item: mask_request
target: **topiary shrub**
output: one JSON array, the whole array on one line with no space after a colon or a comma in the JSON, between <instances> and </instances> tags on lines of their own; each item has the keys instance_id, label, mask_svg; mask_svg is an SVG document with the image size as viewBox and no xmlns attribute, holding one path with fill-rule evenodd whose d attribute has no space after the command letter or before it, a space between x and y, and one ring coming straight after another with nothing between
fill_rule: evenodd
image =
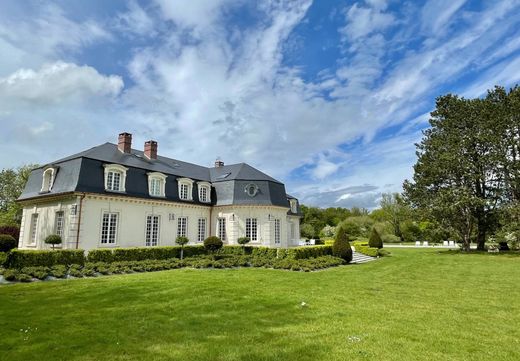
<instances>
[{"instance_id":1,"label":"topiary shrub","mask_svg":"<svg viewBox=\"0 0 520 361\"><path fill-rule=\"evenodd\" d=\"M47 236L44 241L45 244L49 244L52 245L52 249L54 250L55 249L55 245L63 243L62 242L61 236L60 236L56 234L52 234L48 236Z\"/></svg>"},{"instance_id":2,"label":"topiary shrub","mask_svg":"<svg viewBox=\"0 0 520 361\"><path fill-rule=\"evenodd\" d=\"M339 227L338 231L337 229L335 240L332 247L332 252L333 256L338 257L344 259L348 263L352 261L352 250L350 244L348 240L348 236L346 232L343 227Z\"/></svg>"},{"instance_id":3,"label":"topiary shrub","mask_svg":"<svg viewBox=\"0 0 520 361\"><path fill-rule=\"evenodd\" d=\"M178 236L175 241L175 243L181 246L180 258L181 260L183 259L184 249L184 244L185 246L188 242L189 244L189 239L187 237L183 236Z\"/></svg>"},{"instance_id":4,"label":"topiary shrub","mask_svg":"<svg viewBox=\"0 0 520 361\"><path fill-rule=\"evenodd\" d=\"M222 240L219 237L215 236L210 236L204 240L204 246L206 250L213 253L217 251L221 248L222 248L223 244Z\"/></svg>"},{"instance_id":5,"label":"topiary shrub","mask_svg":"<svg viewBox=\"0 0 520 361\"><path fill-rule=\"evenodd\" d=\"M369 247L381 249L379 248L383 248L383 242L379 234L375 228L375 226L372 230L369 240Z\"/></svg>"},{"instance_id":6,"label":"topiary shrub","mask_svg":"<svg viewBox=\"0 0 520 361\"><path fill-rule=\"evenodd\" d=\"M17 247L17 243L18 243L15 238L11 235L7 234L0 234L0 252L8 252Z\"/></svg>"},{"instance_id":7,"label":"topiary shrub","mask_svg":"<svg viewBox=\"0 0 520 361\"><path fill-rule=\"evenodd\" d=\"M0 226L0 235L5 234L10 235L17 240L19 239L20 228L16 226Z\"/></svg>"},{"instance_id":8,"label":"topiary shrub","mask_svg":"<svg viewBox=\"0 0 520 361\"><path fill-rule=\"evenodd\" d=\"M239 237L237 241L237 243L241 245L242 246L243 254L245 254L245 245L250 242L250 239L247 237Z\"/></svg>"}]
</instances>

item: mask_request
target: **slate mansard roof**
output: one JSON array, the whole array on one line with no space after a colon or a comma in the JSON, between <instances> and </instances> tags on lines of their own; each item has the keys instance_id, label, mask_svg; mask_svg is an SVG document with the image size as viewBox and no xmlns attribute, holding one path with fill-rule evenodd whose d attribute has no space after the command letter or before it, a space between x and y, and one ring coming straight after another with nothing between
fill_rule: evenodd
<instances>
[{"instance_id":1,"label":"slate mansard roof","mask_svg":"<svg viewBox=\"0 0 520 361\"><path fill-rule=\"evenodd\" d=\"M165 188L166 200L208 205L198 201L197 186L193 187L193 201L180 200L178 193L177 178L189 178L197 182L204 181L212 184L211 205L271 205L289 207L289 199L296 199L286 194L284 184L247 164L242 163L209 168L161 156L156 159L148 159L142 151L132 149L129 153L121 152L116 144L106 143L101 145L56 161L32 171L25 188L19 199L21 201L30 199L75 192L85 192L107 194L115 194L104 189L104 164L119 164L128 168L126 179L126 192L120 194L132 197L158 199L149 195L147 172L159 172L167 175ZM57 171L53 185L50 192L41 193L43 172L49 167L55 167ZM258 192L254 197L250 197L245 191L246 186L252 183L258 187Z\"/></svg>"}]
</instances>

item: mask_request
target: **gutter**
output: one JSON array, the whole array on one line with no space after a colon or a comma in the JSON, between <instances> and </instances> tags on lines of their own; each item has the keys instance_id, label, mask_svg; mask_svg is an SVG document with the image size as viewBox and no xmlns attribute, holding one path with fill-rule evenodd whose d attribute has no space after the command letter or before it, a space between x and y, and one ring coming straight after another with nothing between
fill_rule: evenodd
<instances>
[{"instance_id":1,"label":"gutter","mask_svg":"<svg viewBox=\"0 0 520 361\"><path fill-rule=\"evenodd\" d=\"M76 247L74 248L78 249L79 247L80 226L81 224L82 210L83 200L85 197L85 193L82 193L82 194L80 197L79 209L78 222L76 238Z\"/></svg>"}]
</instances>

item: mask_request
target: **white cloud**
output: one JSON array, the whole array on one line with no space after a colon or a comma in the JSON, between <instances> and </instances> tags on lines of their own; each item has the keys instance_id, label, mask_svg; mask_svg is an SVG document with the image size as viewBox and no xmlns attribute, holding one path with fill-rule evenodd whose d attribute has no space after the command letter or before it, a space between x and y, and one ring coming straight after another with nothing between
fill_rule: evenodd
<instances>
[{"instance_id":1,"label":"white cloud","mask_svg":"<svg viewBox=\"0 0 520 361\"><path fill-rule=\"evenodd\" d=\"M36 71L32 69L20 69L5 78L0 78L0 103L7 107L14 101L24 101L36 104L56 103L65 102L72 98L84 101L94 96L103 97L109 97L118 95L124 86L121 76L105 76L97 72L94 68L87 66L79 66L75 64L60 62L46 64Z\"/></svg>"},{"instance_id":2,"label":"white cloud","mask_svg":"<svg viewBox=\"0 0 520 361\"><path fill-rule=\"evenodd\" d=\"M448 25L454 14L465 4L467 0L430 0L422 7L421 24L423 30L437 35L444 27Z\"/></svg>"},{"instance_id":3,"label":"white cloud","mask_svg":"<svg viewBox=\"0 0 520 361\"><path fill-rule=\"evenodd\" d=\"M383 12L384 8L380 6L375 8L369 7L362 7L357 3L356 3L350 7L346 13L347 25L339 31L352 40L367 36L375 32L379 32L391 26L395 23L395 19L393 15Z\"/></svg>"}]
</instances>

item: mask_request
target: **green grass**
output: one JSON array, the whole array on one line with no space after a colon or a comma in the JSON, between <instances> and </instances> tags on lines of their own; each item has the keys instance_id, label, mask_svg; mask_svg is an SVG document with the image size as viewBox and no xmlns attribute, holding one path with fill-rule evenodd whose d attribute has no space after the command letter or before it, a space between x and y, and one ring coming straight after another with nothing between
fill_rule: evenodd
<instances>
[{"instance_id":1,"label":"green grass","mask_svg":"<svg viewBox=\"0 0 520 361\"><path fill-rule=\"evenodd\" d=\"M392 256L368 264L347 266L309 273L261 269L195 270L187 269L76 280L0 286L0 360L342 360L520 360L520 257L516 255L463 254L432 249L392 249ZM309 306L301 307L302 300Z\"/></svg>"}]
</instances>

